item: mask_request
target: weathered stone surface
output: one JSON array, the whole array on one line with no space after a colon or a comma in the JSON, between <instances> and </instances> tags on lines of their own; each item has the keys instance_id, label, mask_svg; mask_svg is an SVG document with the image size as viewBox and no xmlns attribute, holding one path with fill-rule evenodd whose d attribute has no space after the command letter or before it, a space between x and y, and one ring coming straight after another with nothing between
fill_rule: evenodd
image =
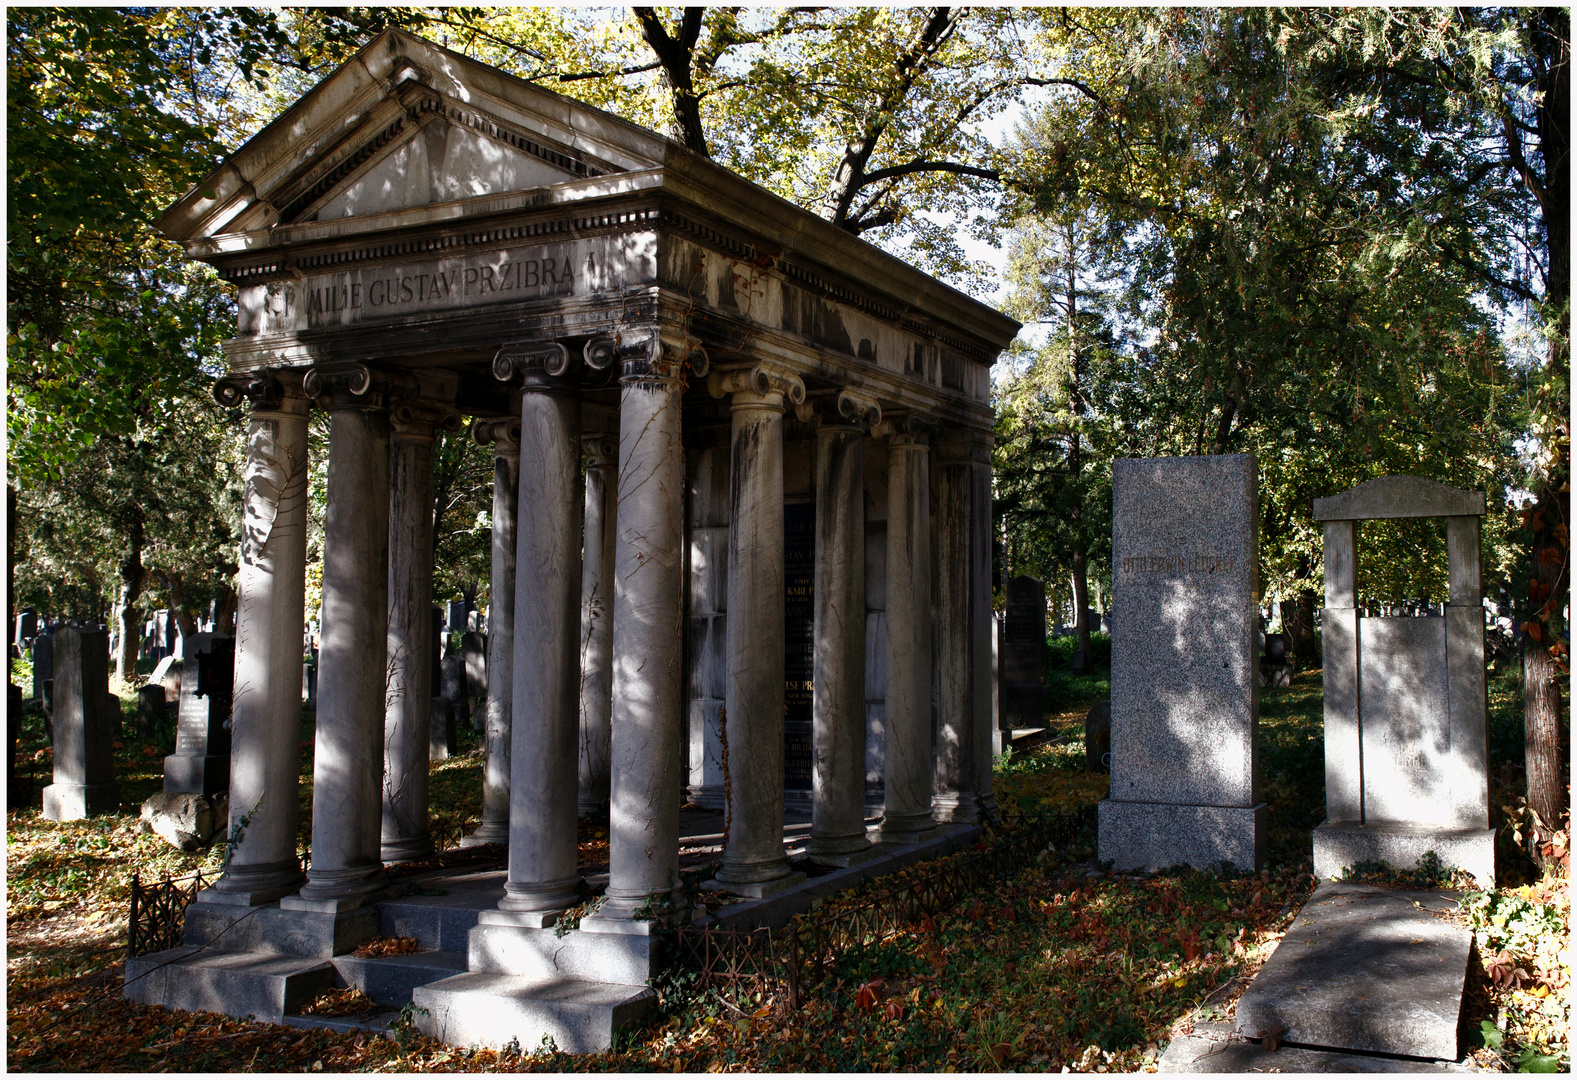
<instances>
[{"instance_id":1,"label":"weathered stone surface","mask_svg":"<svg viewBox=\"0 0 1577 1080\"><path fill-rule=\"evenodd\" d=\"M378 1003L398 1008L410 1002L414 988L463 972L466 968L466 958L462 952L430 950L411 954L383 957L336 956L331 961L343 982Z\"/></svg>"},{"instance_id":2,"label":"weathered stone surface","mask_svg":"<svg viewBox=\"0 0 1577 1080\"><path fill-rule=\"evenodd\" d=\"M288 1014L296 1012L335 983L334 967L323 959L260 953L203 951L191 946L184 946L131 959L127 962L124 993L129 1000L171 1008L222 1013L277 1024Z\"/></svg>"},{"instance_id":3,"label":"weathered stone surface","mask_svg":"<svg viewBox=\"0 0 1577 1080\"><path fill-rule=\"evenodd\" d=\"M570 978L639 985L643 985L657 973L654 939L650 935L590 933L574 929L560 937L555 927L538 928L501 924L500 913L483 911L478 925L470 932L468 947L468 970L517 975L543 979Z\"/></svg>"},{"instance_id":4,"label":"weathered stone surface","mask_svg":"<svg viewBox=\"0 0 1577 1080\"><path fill-rule=\"evenodd\" d=\"M1382 862L1401 869L1412 869L1426 852L1433 851L1444 865L1465 870L1483 887L1491 887L1494 880L1494 829L1451 829L1425 825L1377 822L1364 825L1326 821L1313 831L1314 875L1322 880L1342 877L1343 869L1354 867L1360 862Z\"/></svg>"},{"instance_id":5,"label":"weathered stone surface","mask_svg":"<svg viewBox=\"0 0 1577 1080\"><path fill-rule=\"evenodd\" d=\"M183 851L192 852L205 847L223 835L227 820L228 802L225 794L211 795L187 792L161 792L150 796L142 805L138 832L157 834L167 842Z\"/></svg>"},{"instance_id":6,"label":"weathered stone surface","mask_svg":"<svg viewBox=\"0 0 1577 1080\"><path fill-rule=\"evenodd\" d=\"M1387 519L1419 517L1483 516L1487 510L1483 492L1458 489L1421 477L1411 476L1385 476L1368 481L1340 494L1314 500L1314 519L1318 521Z\"/></svg>"},{"instance_id":7,"label":"weathered stone surface","mask_svg":"<svg viewBox=\"0 0 1577 1080\"><path fill-rule=\"evenodd\" d=\"M379 912L374 904L343 911L285 910L278 905L242 906L219 902L220 896L207 889L186 911L184 937L185 945L205 945L228 951L270 953L291 956L329 958L351 952L380 933Z\"/></svg>"},{"instance_id":8,"label":"weathered stone surface","mask_svg":"<svg viewBox=\"0 0 1577 1080\"><path fill-rule=\"evenodd\" d=\"M1254 869L1263 863L1265 855L1266 803L1247 808L1128 802L1107 799L1098 804L1099 859L1111 862L1116 870L1157 870L1179 865L1210 869L1226 862L1240 869Z\"/></svg>"},{"instance_id":9,"label":"weathered stone surface","mask_svg":"<svg viewBox=\"0 0 1577 1080\"><path fill-rule=\"evenodd\" d=\"M112 715L108 702L108 632L65 627L55 633L53 643L54 664L53 783L42 790L43 816L49 820L76 820L118 808L118 788L113 778L112 743L118 712Z\"/></svg>"},{"instance_id":10,"label":"weathered stone surface","mask_svg":"<svg viewBox=\"0 0 1577 1080\"><path fill-rule=\"evenodd\" d=\"M1317 889L1238 1004L1236 1018L1239 1031L1251 1036L1278 1026L1284 1029L1283 1040L1318 1047L1394 1054L1451 1061L1456 1059L1458 1021L1472 938L1471 932L1440 917L1454 905L1452 894L1324 883Z\"/></svg>"},{"instance_id":11,"label":"weathered stone surface","mask_svg":"<svg viewBox=\"0 0 1577 1080\"><path fill-rule=\"evenodd\" d=\"M1197 1022L1191 1034L1173 1039L1156 1065L1160 1074L1280 1073L1284 1074L1313 1073L1367 1074L1372 1073L1472 1073L1482 1071L1469 1064L1427 1061L1336 1052L1284 1045L1274 1051L1265 1049L1260 1042L1247 1040L1235 1032L1230 1022Z\"/></svg>"},{"instance_id":12,"label":"weathered stone surface","mask_svg":"<svg viewBox=\"0 0 1577 1080\"><path fill-rule=\"evenodd\" d=\"M1450 779L1446 772L1450 748L1450 717L1447 707L1448 672L1446 664L1445 619L1437 617L1403 617L1395 618L1362 618L1358 621L1362 718L1361 732L1365 821L1377 822L1450 822L1452 815Z\"/></svg>"},{"instance_id":13,"label":"weathered stone surface","mask_svg":"<svg viewBox=\"0 0 1577 1080\"><path fill-rule=\"evenodd\" d=\"M513 1042L523 1048L535 1049L548 1037L559 1050L572 1053L595 1053L610 1047L615 1032L639 1022L657 1006L656 993L649 988L571 980L546 980L481 972L472 972L415 988L412 1001L420 1010L415 1021L418 1029L448 1044L501 1048Z\"/></svg>"},{"instance_id":14,"label":"weathered stone surface","mask_svg":"<svg viewBox=\"0 0 1577 1080\"><path fill-rule=\"evenodd\" d=\"M1263 855L1263 811L1258 804L1257 745L1259 609L1257 599L1257 463L1252 455L1119 460L1113 467L1113 539L1115 622L1122 629L1112 638L1111 797L1101 804L1099 856L1123 868L1213 864L1224 860L1243 867L1256 866ZM1163 803L1188 810L1164 811Z\"/></svg>"},{"instance_id":15,"label":"weathered stone surface","mask_svg":"<svg viewBox=\"0 0 1577 1080\"><path fill-rule=\"evenodd\" d=\"M149 685L156 685L162 688L165 695L166 704L178 703L180 696L182 661L181 656L169 655L159 660L149 678Z\"/></svg>"}]
</instances>

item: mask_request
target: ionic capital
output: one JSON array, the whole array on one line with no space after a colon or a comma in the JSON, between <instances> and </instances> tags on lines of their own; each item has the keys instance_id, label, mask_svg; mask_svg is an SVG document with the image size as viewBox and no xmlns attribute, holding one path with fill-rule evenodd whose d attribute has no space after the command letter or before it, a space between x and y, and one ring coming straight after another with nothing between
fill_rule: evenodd
<instances>
[{"instance_id":1,"label":"ionic capital","mask_svg":"<svg viewBox=\"0 0 1577 1080\"><path fill-rule=\"evenodd\" d=\"M799 407L805 400L805 386L799 376L789 370L766 364L757 364L751 366L712 370L707 379L708 391L713 398L732 397L734 406L764 406L782 409L785 402Z\"/></svg>"},{"instance_id":2,"label":"ionic capital","mask_svg":"<svg viewBox=\"0 0 1577 1080\"><path fill-rule=\"evenodd\" d=\"M582 451L586 459L587 468L596 467L617 466L619 446L617 436L613 434L600 433L581 436Z\"/></svg>"},{"instance_id":3,"label":"ionic capital","mask_svg":"<svg viewBox=\"0 0 1577 1080\"><path fill-rule=\"evenodd\" d=\"M879 400L872 395L857 390L845 388L838 392L835 402L836 413L843 423L861 428L868 431L876 429L882 422L882 410Z\"/></svg>"},{"instance_id":4,"label":"ionic capital","mask_svg":"<svg viewBox=\"0 0 1577 1080\"><path fill-rule=\"evenodd\" d=\"M940 432L940 425L926 415L912 411L890 414L871 433L879 437L887 437L891 446L913 446L926 447L930 439Z\"/></svg>"},{"instance_id":5,"label":"ionic capital","mask_svg":"<svg viewBox=\"0 0 1577 1080\"><path fill-rule=\"evenodd\" d=\"M474 441L483 446L491 446L496 456L519 456L521 441L521 421L517 418L502 420L475 420L471 427L471 434Z\"/></svg>"},{"instance_id":6,"label":"ionic capital","mask_svg":"<svg viewBox=\"0 0 1577 1080\"><path fill-rule=\"evenodd\" d=\"M216 402L225 407L231 408L239 406L243 399L249 401L254 411L269 411L278 409L285 397L285 387L281 380L268 370L241 376L233 376L217 379L212 388L212 393Z\"/></svg>"},{"instance_id":7,"label":"ionic capital","mask_svg":"<svg viewBox=\"0 0 1577 1080\"><path fill-rule=\"evenodd\" d=\"M435 402L398 403L390 410L391 436L396 438L432 441L438 430L457 431L460 425L460 415L450 406Z\"/></svg>"},{"instance_id":8,"label":"ionic capital","mask_svg":"<svg viewBox=\"0 0 1577 1080\"><path fill-rule=\"evenodd\" d=\"M354 408L371 410L385 408L393 404L415 400L419 390L415 378L405 372L374 369L364 364L329 364L314 366L307 372L303 382L304 391L319 407L332 410Z\"/></svg>"},{"instance_id":9,"label":"ionic capital","mask_svg":"<svg viewBox=\"0 0 1577 1080\"><path fill-rule=\"evenodd\" d=\"M699 345L686 347L663 341L659 332L651 328L639 328L589 339L582 350L586 365L594 370L615 372L622 381L659 381L678 379L687 369L690 375L703 378L711 367L707 355Z\"/></svg>"},{"instance_id":10,"label":"ionic capital","mask_svg":"<svg viewBox=\"0 0 1577 1080\"><path fill-rule=\"evenodd\" d=\"M522 381L522 390L531 391L566 389L564 378L570 371L572 359L568 350L563 344L553 341L534 341L507 344L500 348L493 361L494 377L503 382Z\"/></svg>"}]
</instances>

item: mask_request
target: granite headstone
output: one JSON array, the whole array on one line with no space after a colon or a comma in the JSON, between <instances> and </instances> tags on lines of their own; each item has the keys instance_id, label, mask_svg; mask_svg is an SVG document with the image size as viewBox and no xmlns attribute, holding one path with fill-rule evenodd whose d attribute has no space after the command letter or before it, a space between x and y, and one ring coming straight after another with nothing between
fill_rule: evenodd
<instances>
[{"instance_id":1,"label":"granite headstone","mask_svg":"<svg viewBox=\"0 0 1577 1080\"><path fill-rule=\"evenodd\" d=\"M1123 629L1112 639L1111 796L1099 805L1099 857L1121 870L1162 868L1183 864L1205 869L1225 862L1249 870L1264 861L1266 808L1259 798L1257 762L1258 667L1257 532L1257 466L1253 455L1118 460L1113 471L1113 621Z\"/></svg>"},{"instance_id":2,"label":"granite headstone","mask_svg":"<svg viewBox=\"0 0 1577 1080\"><path fill-rule=\"evenodd\" d=\"M42 789L43 816L49 820L74 820L118 809L119 793L113 774L113 719L107 706L109 659L107 630L66 627L55 632L53 645L54 743L54 783Z\"/></svg>"},{"instance_id":3,"label":"granite headstone","mask_svg":"<svg viewBox=\"0 0 1577 1080\"><path fill-rule=\"evenodd\" d=\"M1021 575L1013 578L1007 583L1003 649L1003 704L1001 726L1008 730L1040 727L1044 724L1046 695L1044 677L1046 662L1046 608L1043 582L1035 578Z\"/></svg>"},{"instance_id":4,"label":"granite headstone","mask_svg":"<svg viewBox=\"0 0 1577 1080\"><path fill-rule=\"evenodd\" d=\"M485 725L485 701L487 693L486 660L486 640L484 635L474 630L469 630L463 635L461 649L465 674L466 690L473 725L476 730L482 730Z\"/></svg>"},{"instance_id":5,"label":"granite headstone","mask_svg":"<svg viewBox=\"0 0 1577 1080\"><path fill-rule=\"evenodd\" d=\"M234 638L221 634L201 633L196 636L183 663L175 753L164 758L164 792L214 795L228 789L230 754L230 718L234 664Z\"/></svg>"}]
</instances>

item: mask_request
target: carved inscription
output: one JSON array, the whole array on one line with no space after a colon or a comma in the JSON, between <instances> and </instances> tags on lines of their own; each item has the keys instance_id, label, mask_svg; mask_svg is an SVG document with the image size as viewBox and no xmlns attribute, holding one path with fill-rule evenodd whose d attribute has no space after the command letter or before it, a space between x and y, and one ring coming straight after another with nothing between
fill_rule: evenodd
<instances>
[{"instance_id":1,"label":"carved inscription","mask_svg":"<svg viewBox=\"0 0 1577 1080\"><path fill-rule=\"evenodd\" d=\"M1120 562L1122 574L1180 575L1187 573L1232 573L1238 571L1239 559L1235 556L1210 556L1204 555L1182 556L1149 555L1144 556L1123 557Z\"/></svg>"},{"instance_id":2,"label":"carved inscription","mask_svg":"<svg viewBox=\"0 0 1577 1080\"><path fill-rule=\"evenodd\" d=\"M307 278L303 285L303 302L308 326L341 325L362 320L396 317L412 313L504 301L574 294L578 271L595 267L577 267L573 251L566 247L550 249L530 248L402 266L369 268Z\"/></svg>"}]
</instances>

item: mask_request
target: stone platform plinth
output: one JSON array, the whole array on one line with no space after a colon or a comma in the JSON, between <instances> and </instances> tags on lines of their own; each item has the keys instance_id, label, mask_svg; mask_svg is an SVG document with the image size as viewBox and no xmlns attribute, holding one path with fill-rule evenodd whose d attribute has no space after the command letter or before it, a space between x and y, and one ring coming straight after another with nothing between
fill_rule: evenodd
<instances>
[{"instance_id":1,"label":"stone platform plinth","mask_svg":"<svg viewBox=\"0 0 1577 1080\"><path fill-rule=\"evenodd\" d=\"M1267 1050L1261 1042L1248 1040L1234 1032L1230 1022L1197 1023L1191 1034L1174 1038L1158 1062L1157 1071L1163 1074L1275 1073L1287 1074L1472 1073L1483 1071L1468 1063L1439 1062L1374 1055L1364 1055L1282 1045L1276 1050Z\"/></svg>"},{"instance_id":2,"label":"stone platform plinth","mask_svg":"<svg viewBox=\"0 0 1577 1080\"><path fill-rule=\"evenodd\" d=\"M192 946L183 946L130 959L126 964L124 996L139 1003L193 1011L210 1011L277 1024L336 984L336 968L325 959L258 952L211 951Z\"/></svg>"},{"instance_id":3,"label":"stone platform plinth","mask_svg":"<svg viewBox=\"0 0 1577 1080\"><path fill-rule=\"evenodd\" d=\"M1321 883L1239 1003L1235 1014L1239 1032L1250 1037L1280 1026L1283 1042L1313 1047L1453 1061L1458 1057L1458 1022L1472 939L1471 932L1439 917L1454 905L1455 894Z\"/></svg>"},{"instance_id":4,"label":"stone platform plinth","mask_svg":"<svg viewBox=\"0 0 1577 1080\"><path fill-rule=\"evenodd\" d=\"M1360 862L1382 862L1403 870L1412 869L1426 852L1433 851L1444 866L1461 868L1471 874L1481 887L1494 887L1494 829L1448 829L1429 826L1387 823L1339 824L1326 821L1313 831L1314 875L1323 880L1341 878L1343 869L1355 866Z\"/></svg>"},{"instance_id":5,"label":"stone platform plinth","mask_svg":"<svg viewBox=\"0 0 1577 1080\"><path fill-rule=\"evenodd\" d=\"M1258 868L1265 860L1267 804L1263 803L1245 808L1116 801L1108 798L1097 805L1100 859L1112 862L1115 871L1155 871L1178 865L1206 868L1225 863L1247 870Z\"/></svg>"},{"instance_id":6,"label":"stone platform plinth","mask_svg":"<svg viewBox=\"0 0 1577 1080\"><path fill-rule=\"evenodd\" d=\"M484 972L470 972L415 988L412 1001L418 1009L414 1023L419 1030L449 1045L501 1049L514 1041L527 1052L535 1049L548 1037L561 1052L594 1053L610 1048L615 1032L640 1023L657 1005L657 994L649 987L566 979L544 979Z\"/></svg>"}]
</instances>

